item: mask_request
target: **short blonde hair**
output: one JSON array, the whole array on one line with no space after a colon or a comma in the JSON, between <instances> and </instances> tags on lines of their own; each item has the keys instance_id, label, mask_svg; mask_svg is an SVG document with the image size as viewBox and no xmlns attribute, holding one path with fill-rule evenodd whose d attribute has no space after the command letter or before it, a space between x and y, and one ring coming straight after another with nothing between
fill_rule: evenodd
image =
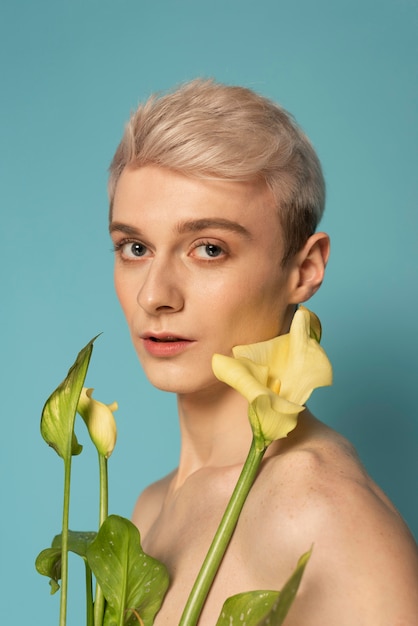
<instances>
[{"instance_id":1,"label":"short blonde hair","mask_svg":"<svg viewBox=\"0 0 418 626\"><path fill-rule=\"evenodd\" d=\"M234 181L264 181L273 193L283 229L285 245L284 263L298 251L315 230L324 210L325 198L325 185L319 160L310 142L289 113L273 102L244 87L222 85L211 80L196 79L167 94L160 96L153 95L132 114L111 164L108 186L111 211L118 178L126 166L139 167L148 164L155 164L195 178L212 178Z\"/></svg>"}]
</instances>

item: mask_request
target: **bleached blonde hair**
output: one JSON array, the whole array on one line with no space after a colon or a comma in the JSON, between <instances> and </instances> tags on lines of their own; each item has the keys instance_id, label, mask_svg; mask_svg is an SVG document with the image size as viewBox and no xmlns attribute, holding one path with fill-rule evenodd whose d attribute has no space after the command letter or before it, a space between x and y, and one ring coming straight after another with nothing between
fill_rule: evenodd
<instances>
[{"instance_id":1,"label":"bleached blonde hair","mask_svg":"<svg viewBox=\"0 0 418 626\"><path fill-rule=\"evenodd\" d=\"M203 79L196 79L165 95L153 95L132 115L111 163L108 188L111 212L117 182L125 166L138 167L148 164L155 164L195 178L210 178L234 181L264 181L273 193L281 222L285 245L284 263L298 251L315 230L324 210L325 198L325 185L320 162L310 142L289 113L272 101L246 88L226 85Z\"/></svg>"}]
</instances>

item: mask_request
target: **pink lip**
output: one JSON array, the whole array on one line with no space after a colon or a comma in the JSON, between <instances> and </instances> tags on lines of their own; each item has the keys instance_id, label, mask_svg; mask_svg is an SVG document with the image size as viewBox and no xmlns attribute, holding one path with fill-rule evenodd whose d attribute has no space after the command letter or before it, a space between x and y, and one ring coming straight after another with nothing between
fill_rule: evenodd
<instances>
[{"instance_id":1,"label":"pink lip","mask_svg":"<svg viewBox=\"0 0 418 626\"><path fill-rule=\"evenodd\" d=\"M180 337L175 337L172 335L167 334L161 335L160 334L152 335L146 334L141 337L143 345L149 354L156 357L169 357L177 355L185 351L194 341Z\"/></svg>"}]
</instances>

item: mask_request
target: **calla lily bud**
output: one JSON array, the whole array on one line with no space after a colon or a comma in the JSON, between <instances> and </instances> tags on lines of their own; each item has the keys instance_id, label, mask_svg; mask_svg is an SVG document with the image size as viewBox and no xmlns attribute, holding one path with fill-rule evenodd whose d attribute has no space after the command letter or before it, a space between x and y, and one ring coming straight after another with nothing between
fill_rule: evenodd
<instances>
[{"instance_id":1,"label":"calla lily bud","mask_svg":"<svg viewBox=\"0 0 418 626\"><path fill-rule=\"evenodd\" d=\"M215 376L241 393L249 401L249 417L254 436L261 446L267 446L273 441L284 437L296 427L299 413L305 409L304 404L315 388L332 384L332 367L319 342L321 331L320 320L305 307L300 307L295 313L289 333L261 343L233 347L234 358L216 354L212 358L212 366Z\"/></svg>"},{"instance_id":2,"label":"calla lily bud","mask_svg":"<svg viewBox=\"0 0 418 626\"><path fill-rule=\"evenodd\" d=\"M100 455L109 458L112 453L116 443L117 433L116 423L113 414L118 408L116 401L109 405L100 402L92 398L93 389L83 388L79 400L77 410L85 422L87 426L90 436Z\"/></svg>"}]
</instances>

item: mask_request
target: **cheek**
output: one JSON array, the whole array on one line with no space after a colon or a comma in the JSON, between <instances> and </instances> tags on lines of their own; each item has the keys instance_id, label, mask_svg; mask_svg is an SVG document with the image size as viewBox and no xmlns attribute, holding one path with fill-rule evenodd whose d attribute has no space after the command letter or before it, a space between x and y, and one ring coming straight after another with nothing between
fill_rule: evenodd
<instances>
[{"instance_id":1,"label":"cheek","mask_svg":"<svg viewBox=\"0 0 418 626\"><path fill-rule=\"evenodd\" d=\"M260 280L248 282L242 286L241 296L236 302L236 306L230 312L233 323L233 329L236 333L240 332L245 339L244 343L251 343L266 340L275 336L280 332L287 310L288 303L286 297L285 286L277 281L266 280L264 275Z\"/></svg>"}]
</instances>

